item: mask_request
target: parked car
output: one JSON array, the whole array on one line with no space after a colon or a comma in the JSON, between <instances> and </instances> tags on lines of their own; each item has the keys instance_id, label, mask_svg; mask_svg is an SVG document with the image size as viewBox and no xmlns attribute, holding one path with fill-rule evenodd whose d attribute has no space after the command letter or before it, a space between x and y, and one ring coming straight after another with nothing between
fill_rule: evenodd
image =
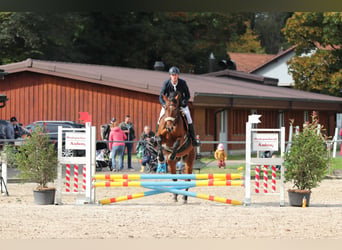
<instances>
[{"instance_id":1,"label":"parked car","mask_svg":"<svg viewBox=\"0 0 342 250\"><path fill-rule=\"evenodd\" d=\"M1 141L2 140L6 139L6 134L5 130L6 128L10 123L10 121L6 120L4 120L0 119L0 148L1 151L3 146L5 142L6 141ZM28 135L29 135L29 131L25 128L21 125L23 124L18 124L19 126L19 131L21 135L21 137L16 139L14 142L14 145L19 146L22 142L24 137Z\"/></svg>"},{"instance_id":2,"label":"parked car","mask_svg":"<svg viewBox=\"0 0 342 250\"><path fill-rule=\"evenodd\" d=\"M86 126L83 124L77 123L73 121L67 121L51 120L47 120L45 121L37 121L33 123L26 126L25 127L28 131L33 130L34 130L36 126L45 126L50 137L52 142L55 143L55 147L57 151L58 139L58 127L61 126L64 128L83 128ZM62 146L63 144L63 150L62 152L63 156L84 156L85 154L85 150L68 150L64 148L65 140L65 135L63 132L63 141Z\"/></svg>"}]
</instances>

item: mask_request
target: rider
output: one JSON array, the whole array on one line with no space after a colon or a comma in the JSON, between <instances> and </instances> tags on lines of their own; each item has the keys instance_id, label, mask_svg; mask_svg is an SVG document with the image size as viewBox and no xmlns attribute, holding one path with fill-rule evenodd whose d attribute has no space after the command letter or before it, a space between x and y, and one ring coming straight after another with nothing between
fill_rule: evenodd
<instances>
[{"instance_id":1,"label":"rider","mask_svg":"<svg viewBox=\"0 0 342 250\"><path fill-rule=\"evenodd\" d=\"M169 69L169 72L170 78L164 82L160 93L159 100L162 105L162 107L158 121L157 127L157 131L158 133L159 122L161 118L165 113L165 102L163 98L164 94L167 98L170 94L170 93L178 91L181 95L180 104L180 108L183 113L185 113L189 127L190 137L191 137L193 146L199 146L199 144L196 139L194 128L189 108L188 107L188 101L190 97L190 93L187 84L185 80L179 78L179 75L180 71L177 67L173 66Z\"/></svg>"}]
</instances>

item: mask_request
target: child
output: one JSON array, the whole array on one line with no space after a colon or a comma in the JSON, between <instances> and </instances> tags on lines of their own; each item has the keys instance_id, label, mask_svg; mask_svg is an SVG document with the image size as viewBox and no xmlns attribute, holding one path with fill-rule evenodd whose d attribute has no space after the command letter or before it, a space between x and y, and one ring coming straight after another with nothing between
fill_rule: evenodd
<instances>
[{"instance_id":1,"label":"child","mask_svg":"<svg viewBox=\"0 0 342 250\"><path fill-rule=\"evenodd\" d=\"M215 159L217 159L217 163L219 168L223 168L224 170L226 163L225 165L225 160L227 160L227 156L222 143L218 144L217 150L215 152Z\"/></svg>"}]
</instances>

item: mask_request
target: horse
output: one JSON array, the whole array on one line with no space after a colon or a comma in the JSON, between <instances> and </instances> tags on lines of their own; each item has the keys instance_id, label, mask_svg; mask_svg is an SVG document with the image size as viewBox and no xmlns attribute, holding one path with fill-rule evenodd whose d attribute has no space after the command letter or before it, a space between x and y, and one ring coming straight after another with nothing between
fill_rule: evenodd
<instances>
[{"instance_id":1,"label":"horse","mask_svg":"<svg viewBox=\"0 0 342 250\"><path fill-rule=\"evenodd\" d=\"M165 162L164 153L167 155L167 162L170 174L176 174L176 165L180 158L185 162L185 174L192 174L194 162L196 157L196 152L189 134L188 134L186 118L181 112L179 102L180 104L180 96L179 92L172 92L169 97L163 96L165 103L165 114L160 120L156 138L158 149L158 162ZM187 196L183 196L184 204L187 204ZM177 194L174 194L174 201L177 202ZM177 181L177 178L172 180Z\"/></svg>"}]
</instances>

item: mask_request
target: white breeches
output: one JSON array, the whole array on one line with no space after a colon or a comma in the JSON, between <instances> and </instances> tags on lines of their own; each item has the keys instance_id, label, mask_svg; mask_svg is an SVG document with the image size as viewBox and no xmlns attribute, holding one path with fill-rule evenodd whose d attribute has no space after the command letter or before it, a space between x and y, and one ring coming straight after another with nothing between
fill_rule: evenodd
<instances>
[{"instance_id":1,"label":"white breeches","mask_svg":"<svg viewBox=\"0 0 342 250\"><path fill-rule=\"evenodd\" d=\"M189 108L188 107L187 105L186 107L182 107L180 108L181 112L183 112L185 115L187 119L188 123L188 124L192 124L192 120ZM160 112L160 115L158 121L158 125L161 118L165 113L165 110L163 106Z\"/></svg>"}]
</instances>

